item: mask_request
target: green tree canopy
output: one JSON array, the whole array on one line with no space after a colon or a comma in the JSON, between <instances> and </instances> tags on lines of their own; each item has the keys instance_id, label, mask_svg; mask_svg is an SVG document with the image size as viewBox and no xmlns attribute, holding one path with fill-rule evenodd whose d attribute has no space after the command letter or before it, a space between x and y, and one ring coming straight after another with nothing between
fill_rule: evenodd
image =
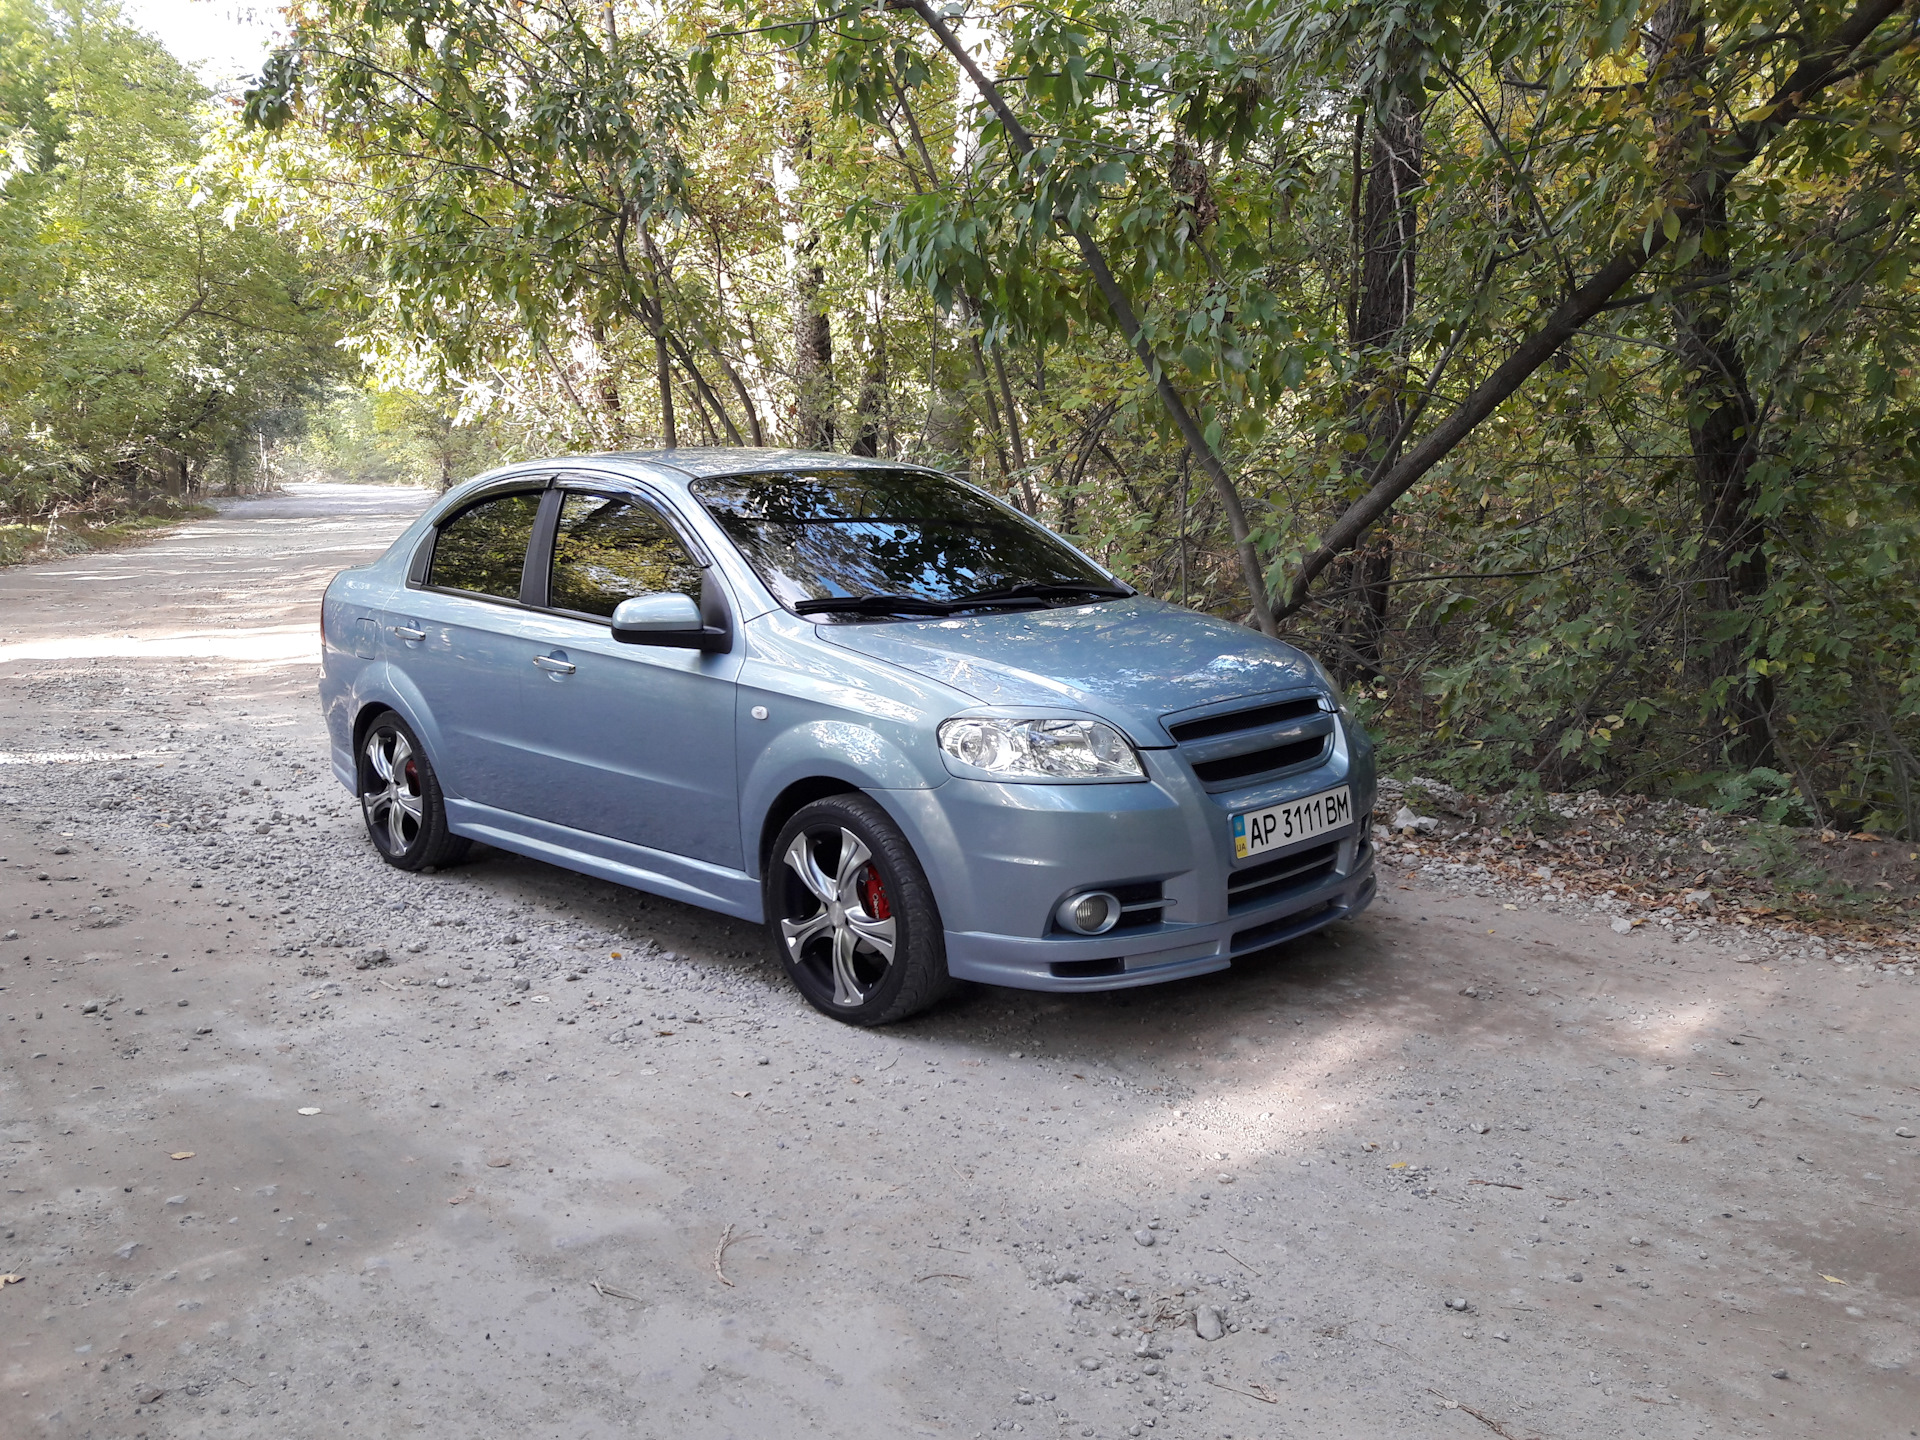
<instances>
[{"instance_id":1,"label":"green tree canopy","mask_svg":"<svg viewBox=\"0 0 1920 1440\"><path fill-rule=\"evenodd\" d=\"M111 4L0 0L0 499L29 514L62 500L165 483L178 489L268 420L292 408L340 364L339 329L321 290L321 267L279 234L247 220L239 178L221 166L208 144L216 121L205 90L155 41L128 26Z\"/></svg>"},{"instance_id":2,"label":"green tree canopy","mask_svg":"<svg viewBox=\"0 0 1920 1440\"><path fill-rule=\"evenodd\" d=\"M1329 656L1398 757L1467 780L1679 790L1804 818L1920 828L1915 235L1916 0L1512 0L1277 0L1173 6L1151 0L845 5L832 0L707 0L666 11L615 0L311 0L296 43L247 102L277 214L354 255L362 350L539 446L790 437L962 466L1156 594L1286 630Z\"/></svg>"}]
</instances>

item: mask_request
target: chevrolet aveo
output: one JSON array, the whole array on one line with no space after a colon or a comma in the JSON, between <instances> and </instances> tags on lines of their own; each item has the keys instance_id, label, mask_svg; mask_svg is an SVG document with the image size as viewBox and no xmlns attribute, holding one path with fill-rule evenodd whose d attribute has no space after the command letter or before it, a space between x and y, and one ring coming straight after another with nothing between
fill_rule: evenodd
<instances>
[{"instance_id":1,"label":"chevrolet aveo","mask_svg":"<svg viewBox=\"0 0 1920 1440\"><path fill-rule=\"evenodd\" d=\"M926 469L817 453L680 450L518 464L460 485L411 526L377 562L338 574L323 600L324 704L336 776L359 800L372 841L388 863L410 871L449 865L478 841L767 926L781 964L811 1004L839 1020L878 1025L924 1009L959 979L1064 992L1134 986L1201 974L1358 912L1373 898L1371 748L1322 667L1299 651L1236 625L1139 595L1063 540L978 489Z\"/></svg>"}]
</instances>

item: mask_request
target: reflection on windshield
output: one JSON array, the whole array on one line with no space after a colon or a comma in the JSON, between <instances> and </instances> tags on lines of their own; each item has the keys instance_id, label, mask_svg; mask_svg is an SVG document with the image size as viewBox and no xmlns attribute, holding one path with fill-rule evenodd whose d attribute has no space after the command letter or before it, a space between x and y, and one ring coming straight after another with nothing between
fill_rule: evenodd
<instances>
[{"instance_id":1,"label":"reflection on windshield","mask_svg":"<svg viewBox=\"0 0 1920 1440\"><path fill-rule=\"evenodd\" d=\"M1089 586L1096 593L1111 593L1108 578L1052 535L1010 509L945 478L915 471L865 470L777 472L699 480L691 487L694 495L733 540L777 599L790 608L806 600L870 596L904 596L935 603L1020 585Z\"/></svg>"}]
</instances>

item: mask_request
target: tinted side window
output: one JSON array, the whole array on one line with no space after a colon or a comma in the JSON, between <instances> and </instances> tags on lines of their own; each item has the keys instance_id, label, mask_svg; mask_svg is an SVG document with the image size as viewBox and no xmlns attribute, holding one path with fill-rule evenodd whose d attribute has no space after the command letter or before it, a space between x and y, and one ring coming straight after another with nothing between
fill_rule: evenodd
<instances>
[{"instance_id":1,"label":"tinted side window","mask_svg":"<svg viewBox=\"0 0 1920 1440\"><path fill-rule=\"evenodd\" d=\"M467 509L441 527L435 546L427 582L430 586L450 588L511 599L519 597L525 561L541 499L540 492L523 492L492 498Z\"/></svg>"},{"instance_id":2,"label":"tinted side window","mask_svg":"<svg viewBox=\"0 0 1920 1440\"><path fill-rule=\"evenodd\" d=\"M650 507L628 499L577 493L564 497L556 532L550 580L550 604L555 608L608 617L622 600L642 595L677 592L699 597L702 573L667 523Z\"/></svg>"}]
</instances>

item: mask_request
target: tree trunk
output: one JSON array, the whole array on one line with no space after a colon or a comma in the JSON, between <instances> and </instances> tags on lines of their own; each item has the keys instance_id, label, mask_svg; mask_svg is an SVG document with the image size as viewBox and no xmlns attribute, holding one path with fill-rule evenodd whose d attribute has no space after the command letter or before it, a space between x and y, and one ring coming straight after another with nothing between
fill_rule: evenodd
<instances>
[{"instance_id":1,"label":"tree trunk","mask_svg":"<svg viewBox=\"0 0 1920 1440\"><path fill-rule=\"evenodd\" d=\"M1758 410L1730 318L1733 302L1731 263L1724 245L1712 256L1704 245L1674 276L1673 314L1701 530L1700 569L1705 609L1710 616L1737 611L1766 591L1770 573L1750 474L1757 440ZM1732 758L1746 768L1776 764L1770 717L1774 701L1770 677L1746 677L1746 637L1737 635L1714 644L1707 654L1708 682L1723 695L1722 716L1732 736ZM1673 106L1689 105L1691 88L1707 59L1706 17L1698 0L1671 0L1657 12L1650 28L1650 59L1662 74L1662 92ZM1684 222L1682 236L1724 235L1727 224L1726 188L1723 183ZM1705 124L1705 117L1682 111L1669 121L1664 140L1684 147L1703 142L1685 132Z\"/></svg>"},{"instance_id":2,"label":"tree trunk","mask_svg":"<svg viewBox=\"0 0 1920 1440\"><path fill-rule=\"evenodd\" d=\"M887 372L884 330L876 323L871 330L868 356L856 405L858 431L850 450L854 455L874 458L880 454L887 398Z\"/></svg>"},{"instance_id":3,"label":"tree trunk","mask_svg":"<svg viewBox=\"0 0 1920 1440\"><path fill-rule=\"evenodd\" d=\"M799 262L795 274L794 312L795 356L794 377L796 410L795 443L801 449L830 450L836 437L832 401L832 337L830 323L820 298L824 283L824 269L811 258L818 238L810 235L798 247Z\"/></svg>"},{"instance_id":4,"label":"tree trunk","mask_svg":"<svg viewBox=\"0 0 1920 1440\"><path fill-rule=\"evenodd\" d=\"M1701 561L1707 611L1723 613L1740 609L1763 594L1769 585L1769 568L1751 475L1759 417L1735 334L1730 333L1731 273L1725 257L1712 258L1701 252L1681 274L1704 287L1676 298L1675 318L1679 349L1688 373L1686 388L1690 442L1701 522ZM1746 638L1742 634L1716 644L1709 657L1714 682L1726 685L1725 718L1737 736L1733 754L1744 767L1773 766L1776 762L1769 719L1774 703L1771 677L1746 678ZM1721 213L1709 225L1724 225L1723 199L1708 208Z\"/></svg>"},{"instance_id":5,"label":"tree trunk","mask_svg":"<svg viewBox=\"0 0 1920 1440\"><path fill-rule=\"evenodd\" d=\"M1415 297L1419 188L1422 180L1423 132L1418 100L1403 93L1373 118L1371 145L1355 145L1355 167L1365 158L1364 192L1357 173L1353 191L1358 203L1352 218L1355 240L1354 288L1349 309L1349 345L1360 361L1346 400L1349 426L1366 443L1349 454L1345 468L1354 492L1365 493L1371 475L1393 460L1389 452L1405 420L1405 329ZM1393 540L1390 518L1374 527L1358 547L1335 563L1331 592L1338 643L1335 670L1343 685L1379 675L1392 576ZM1334 512L1336 522L1351 504L1343 501Z\"/></svg>"},{"instance_id":6,"label":"tree trunk","mask_svg":"<svg viewBox=\"0 0 1920 1440\"><path fill-rule=\"evenodd\" d=\"M728 444L737 447L742 443L740 433L719 397L701 371L691 350L678 339L668 334L667 338L670 352L689 379L697 408L706 407L701 411L704 422L712 428L707 418L709 410L725 435ZM716 347L709 351L720 358ZM717 435L714 443L719 443Z\"/></svg>"},{"instance_id":7,"label":"tree trunk","mask_svg":"<svg viewBox=\"0 0 1920 1440\"><path fill-rule=\"evenodd\" d=\"M978 337L972 330L975 312L970 302L963 295L961 305L962 322L968 327L967 344L975 381L987 413L988 427L992 442L999 489L1008 490L1012 471L1005 443L1003 426L991 379L986 368L984 353Z\"/></svg>"},{"instance_id":8,"label":"tree trunk","mask_svg":"<svg viewBox=\"0 0 1920 1440\"><path fill-rule=\"evenodd\" d=\"M964 465L974 443L974 420L966 402L961 382L954 372L960 363L952 349L943 349L941 340L952 332L952 323L946 316L936 315L929 327L929 346L927 366L928 405L923 428L923 445L929 463L942 466Z\"/></svg>"},{"instance_id":9,"label":"tree trunk","mask_svg":"<svg viewBox=\"0 0 1920 1440\"><path fill-rule=\"evenodd\" d=\"M760 417L752 396L735 366L716 348L715 359L722 368L742 405L746 417L751 444L757 448L766 446L766 440Z\"/></svg>"},{"instance_id":10,"label":"tree trunk","mask_svg":"<svg viewBox=\"0 0 1920 1440\"><path fill-rule=\"evenodd\" d=\"M597 323L590 331L597 357L597 368L594 377L594 391L601 409L608 450L620 450L625 448L626 423L618 380L611 364L605 331Z\"/></svg>"},{"instance_id":11,"label":"tree trunk","mask_svg":"<svg viewBox=\"0 0 1920 1440\"><path fill-rule=\"evenodd\" d=\"M677 449L678 441L672 382L672 371L666 338L663 330L655 329L654 336L655 359L661 418L662 443L665 449Z\"/></svg>"}]
</instances>

